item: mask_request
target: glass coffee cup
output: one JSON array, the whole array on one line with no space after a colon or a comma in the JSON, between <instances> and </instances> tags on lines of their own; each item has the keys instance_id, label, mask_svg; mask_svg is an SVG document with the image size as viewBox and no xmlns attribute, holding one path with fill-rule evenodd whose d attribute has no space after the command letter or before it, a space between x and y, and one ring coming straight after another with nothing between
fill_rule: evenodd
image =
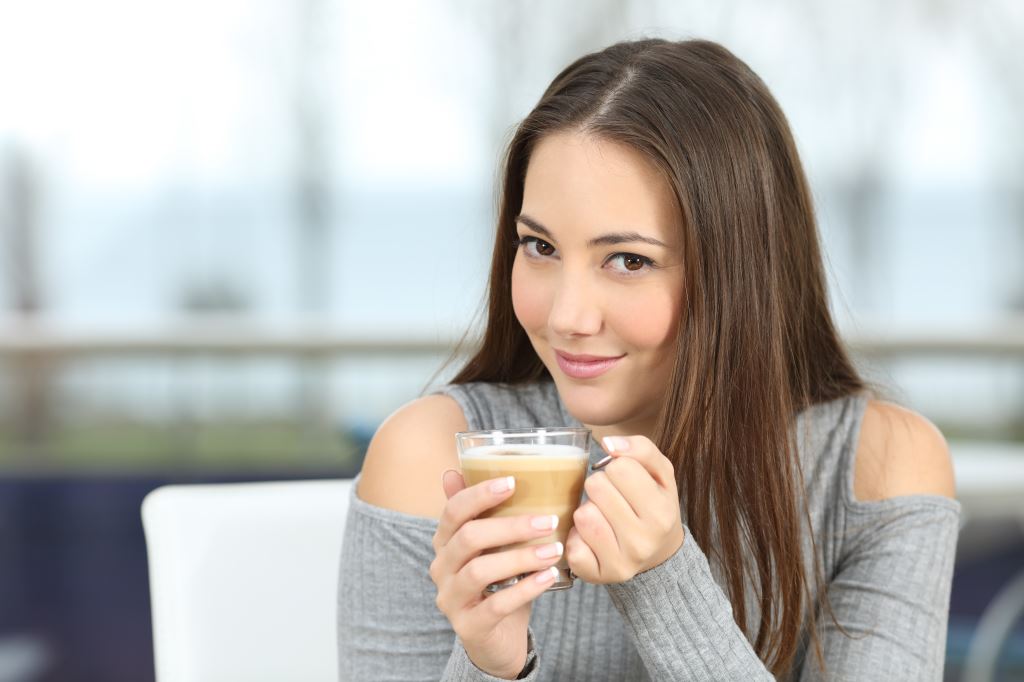
<instances>
[{"instance_id":1,"label":"glass coffee cup","mask_svg":"<svg viewBox=\"0 0 1024 682\"><path fill-rule=\"evenodd\" d=\"M556 528L548 535L524 542L500 547L491 551L501 551L525 546L547 544L558 541L565 545L568 534L573 525L573 514L580 503L589 457L591 430L584 428L562 427L540 427L461 432L455 434L463 477L467 487L491 479L512 475L515 480L514 493L507 499L481 514L479 518L527 515L556 515L559 520ZM548 590L572 588L573 580L564 553L555 566L559 575ZM520 574L487 586L487 592L494 592L513 585L528 575Z\"/></svg>"}]
</instances>

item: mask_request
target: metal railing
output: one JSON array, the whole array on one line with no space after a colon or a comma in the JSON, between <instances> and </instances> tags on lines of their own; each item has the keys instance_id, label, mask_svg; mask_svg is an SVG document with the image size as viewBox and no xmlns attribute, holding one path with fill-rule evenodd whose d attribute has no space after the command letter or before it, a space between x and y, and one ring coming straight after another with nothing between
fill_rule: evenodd
<instances>
[{"instance_id":1,"label":"metal railing","mask_svg":"<svg viewBox=\"0 0 1024 682\"><path fill-rule=\"evenodd\" d=\"M323 356L374 353L405 355L443 353L454 347L457 339L398 328L368 333L335 327L321 321L301 321L293 323L260 323L250 319L224 318L187 319L141 330L137 328L89 328L29 318L0 319L0 356L39 355L63 357L197 353L313 355ZM1024 318L1004 320L971 326L889 327L862 325L844 331L844 337L854 352L871 357L939 355L964 356L1015 356L1024 358Z\"/></svg>"}]
</instances>

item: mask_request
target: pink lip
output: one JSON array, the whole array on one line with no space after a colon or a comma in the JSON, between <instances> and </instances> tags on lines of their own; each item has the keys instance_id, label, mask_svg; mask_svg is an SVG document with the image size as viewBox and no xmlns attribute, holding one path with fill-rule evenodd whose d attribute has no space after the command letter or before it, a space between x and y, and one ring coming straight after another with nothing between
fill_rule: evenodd
<instances>
[{"instance_id":1,"label":"pink lip","mask_svg":"<svg viewBox=\"0 0 1024 682\"><path fill-rule=\"evenodd\" d=\"M573 355L556 350L556 359L562 371L570 377L584 379L596 377L608 371L624 356L612 357L607 357L587 355Z\"/></svg>"}]
</instances>

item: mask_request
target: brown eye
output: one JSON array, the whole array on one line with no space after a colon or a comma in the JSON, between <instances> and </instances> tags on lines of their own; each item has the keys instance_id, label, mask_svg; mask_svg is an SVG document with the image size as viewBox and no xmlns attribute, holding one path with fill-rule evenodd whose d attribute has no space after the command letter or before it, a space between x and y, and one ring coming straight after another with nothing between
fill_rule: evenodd
<instances>
[{"instance_id":1,"label":"brown eye","mask_svg":"<svg viewBox=\"0 0 1024 682\"><path fill-rule=\"evenodd\" d=\"M615 263L621 260L622 268L612 268L620 274L628 276L634 276L632 273L642 274L645 270L654 269L656 266L655 262L648 257L635 254L623 253L617 253L609 258L608 263Z\"/></svg>"},{"instance_id":2,"label":"brown eye","mask_svg":"<svg viewBox=\"0 0 1024 682\"><path fill-rule=\"evenodd\" d=\"M519 238L519 244L524 247L524 250L527 256L533 258L546 257L552 255L555 247L534 237L530 236ZM533 244L537 255L531 253L530 245Z\"/></svg>"}]
</instances>

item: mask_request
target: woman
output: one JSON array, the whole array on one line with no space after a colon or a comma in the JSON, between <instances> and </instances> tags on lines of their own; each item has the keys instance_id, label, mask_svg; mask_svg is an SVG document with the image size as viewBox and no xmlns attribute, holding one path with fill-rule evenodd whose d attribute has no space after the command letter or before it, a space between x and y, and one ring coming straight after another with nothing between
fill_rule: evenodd
<instances>
[{"instance_id":1,"label":"woman","mask_svg":"<svg viewBox=\"0 0 1024 682\"><path fill-rule=\"evenodd\" d=\"M449 384L400 408L383 423L368 449L346 526L339 599L340 659L343 679L550 680L941 679L952 566L959 520L948 447L935 426L907 409L872 398L846 354L831 319L810 194L786 120L762 81L729 51L711 42L643 40L618 44L579 59L558 75L512 138L507 153L489 287L489 313L481 347ZM497 480L466 488L458 472L453 433L467 429L582 425L594 431L592 461L610 454L613 462L589 478L566 545L483 554L485 550L550 533L524 518L476 519L512 493ZM580 580L570 591L546 593L548 570L562 552ZM488 597L485 585L522 572L537 576ZM606 372L584 377L593 356L608 359Z\"/></svg>"}]
</instances>

